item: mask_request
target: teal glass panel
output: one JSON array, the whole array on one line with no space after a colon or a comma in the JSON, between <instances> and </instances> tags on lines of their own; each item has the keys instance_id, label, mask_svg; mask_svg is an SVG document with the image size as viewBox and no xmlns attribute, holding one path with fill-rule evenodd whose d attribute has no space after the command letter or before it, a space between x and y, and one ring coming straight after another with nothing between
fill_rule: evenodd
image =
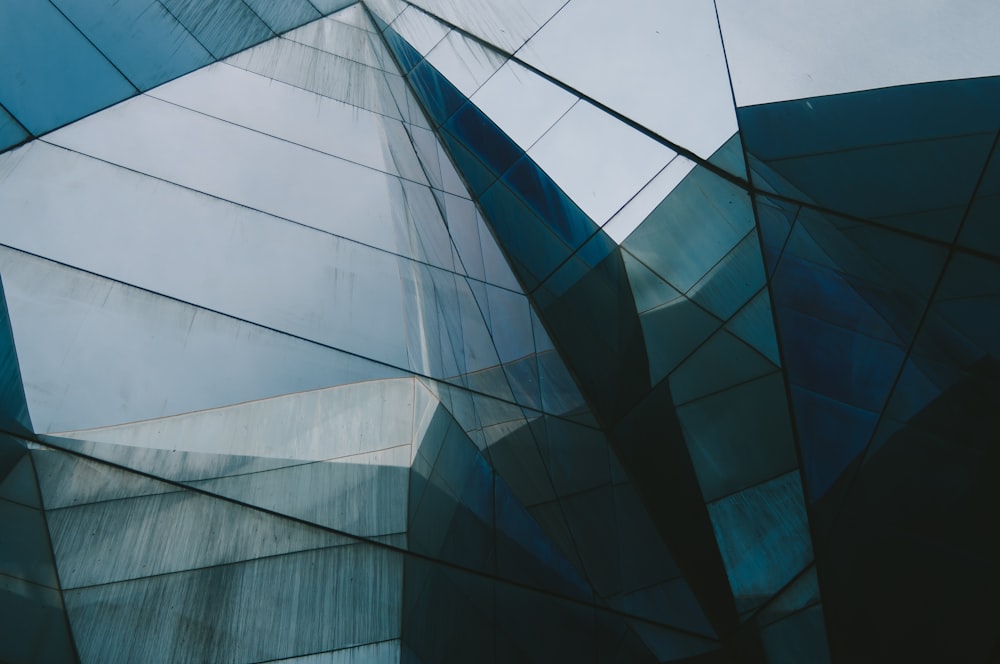
<instances>
[{"instance_id":1,"label":"teal glass panel","mask_svg":"<svg viewBox=\"0 0 1000 664\"><path fill-rule=\"evenodd\" d=\"M25 395L23 383L2 281L0 281L0 428L10 433L27 433L32 431L32 425Z\"/></svg>"},{"instance_id":2,"label":"teal glass panel","mask_svg":"<svg viewBox=\"0 0 1000 664\"><path fill-rule=\"evenodd\" d=\"M14 118L0 106L0 152L12 146L16 145L29 138L29 134L25 130Z\"/></svg>"},{"instance_id":3,"label":"teal glass panel","mask_svg":"<svg viewBox=\"0 0 1000 664\"><path fill-rule=\"evenodd\" d=\"M274 32L241 0L218 0L208 3L197 0L160 0L166 9L206 47L215 57L220 59L274 36Z\"/></svg>"},{"instance_id":4,"label":"teal glass panel","mask_svg":"<svg viewBox=\"0 0 1000 664\"><path fill-rule=\"evenodd\" d=\"M54 4L98 47L139 90L146 90L213 62L213 56L160 3L147 0L54 0Z\"/></svg>"},{"instance_id":5,"label":"teal glass panel","mask_svg":"<svg viewBox=\"0 0 1000 664\"><path fill-rule=\"evenodd\" d=\"M135 94L136 90L86 38L47 0L24 0L5 3L0 11L0 60L4 65L0 70L0 103L26 128L34 135L42 134Z\"/></svg>"}]
</instances>

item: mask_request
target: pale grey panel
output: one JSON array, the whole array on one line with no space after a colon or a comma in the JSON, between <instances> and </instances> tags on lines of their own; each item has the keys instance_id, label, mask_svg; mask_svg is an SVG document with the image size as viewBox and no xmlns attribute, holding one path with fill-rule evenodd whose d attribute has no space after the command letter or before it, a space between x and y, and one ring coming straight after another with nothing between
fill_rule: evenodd
<instances>
[{"instance_id":1,"label":"pale grey panel","mask_svg":"<svg viewBox=\"0 0 1000 664\"><path fill-rule=\"evenodd\" d=\"M297 664L398 664L400 660L400 640L382 642L302 657L278 660L271 660L276 664L280 663Z\"/></svg>"},{"instance_id":2,"label":"pale grey panel","mask_svg":"<svg viewBox=\"0 0 1000 664\"><path fill-rule=\"evenodd\" d=\"M284 38L271 40L229 58L224 62L283 82L298 87L372 111L400 119L396 105L382 70Z\"/></svg>"},{"instance_id":3,"label":"pale grey panel","mask_svg":"<svg viewBox=\"0 0 1000 664\"><path fill-rule=\"evenodd\" d=\"M491 286L486 286L489 304L490 330L501 362L507 363L535 353L534 338L530 313L530 304L526 296L504 289Z\"/></svg>"},{"instance_id":4,"label":"pale grey panel","mask_svg":"<svg viewBox=\"0 0 1000 664\"><path fill-rule=\"evenodd\" d=\"M477 210L477 215L486 280L490 283L519 292L524 292L502 252L497 242L482 217Z\"/></svg>"},{"instance_id":5,"label":"pale grey panel","mask_svg":"<svg viewBox=\"0 0 1000 664\"><path fill-rule=\"evenodd\" d=\"M68 589L236 562L291 552L347 544L350 539L218 499L188 491L173 493L114 500L47 511L48 523L63 588Z\"/></svg>"},{"instance_id":6,"label":"pale grey panel","mask_svg":"<svg viewBox=\"0 0 1000 664\"><path fill-rule=\"evenodd\" d=\"M354 535L367 537L404 532L406 528L409 466L411 453L409 445L333 462L319 462L226 478L190 483L196 488Z\"/></svg>"},{"instance_id":7,"label":"pale grey panel","mask_svg":"<svg viewBox=\"0 0 1000 664\"><path fill-rule=\"evenodd\" d=\"M383 68L383 62L374 51L369 31L357 26L353 26L331 17L304 25L283 35L285 39L300 43L374 67Z\"/></svg>"},{"instance_id":8,"label":"pale grey panel","mask_svg":"<svg viewBox=\"0 0 1000 664\"><path fill-rule=\"evenodd\" d=\"M454 24L509 53L514 52L565 4L565 0L419 0L412 3Z\"/></svg>"},{"instance_id":9,"label":"pale grey panel","mask_svg":"<svg viewBox=\"0 0 1000 664\"><path fill-rule=\"evenodd\" d=\"M745 490L708 505L708 509L739 612L743 612L760 605L782 588L814 559L800 476L797 470L766 483Z\"/></svg>"},{"instance_id":10,"label":"pale grey panel","mask_svg":"<svg viewBox=\"0 0 1000 664\"><path fill-rule=\"evenodd\" d=\"M821 0L804 4L788 0L765 0L749 3L733 0L718 0L718 12L730 64L737 104L741 106L922 82L995 75L1000 74L1000 41L995 38L1000 20L1000 3L971 0L885 0L874 4L860 0Z\"/></svg>"},{"instance_id":11,"label":"pale grey panel","mask_svg":"<svg viewBox=\"0 0 1000 664\"><path fill-rule=\"evenodd\" d=\"M633 129L589 103L580 101L567 113L527 152L537 163L590 218L600 225L606 222L658 173L677 153Z\"/></svg>"},{"instance_id":12,"label":"pale grey panel","mask_svg":"<svg viewBox=\"0 0 1000 664\"><path fill-rule=\"evenodd\" d=\"M46 510L52 510L82 504L183 491L179 487L138 475L124 472L108 465L55 450L42 448L32 450L31 454L37 469L39 485Z\"/></svg>"},{"instance_id":13,"label":"pale grey panel","mask_svg":"<svg viewBox=\"0 0 1000 664\"><path fill-rule=\"evenodd\" d=\"M279 659L400 638L402 579L402 556L371 546L361 544L281 556L221 567L70 591L66 592L66 605L83 662L145 662L149 664L210 661L219 664L231 664Z\"/></svg>"},{"instance_id":14,"label":"pale grey panel","mask_svg":"<svg viewBox=\"0 0 1000 664\"><path fill-rule=\"evenodd\" d=\"M402 194L399 206L405 213L405 222L396 223L399 245L412 247L411 254L431 265L445 270L463 272L460 266L455 265L452 244L445 221L437 202L429 187L405 180L401 182ZM415 160L411 146L407 141L406 146Z\"/></svg>"},{"instance_id":15,"label":"pale grey panel","mask_svg":"<svg viewBox=\"0 0 1000 664\"><path fill-rule=\"evenodd\" d=\"M375 29L364 10L364 8L359 1L329 16L330 19L355 27L370 31L376 30ZM322 3L316 2L317 5Z\"/></svg>"},{"instance_id":16,"label":"pale grey panel","mask_svg":"<svg viewBox=\"0 0 1000 664\"><path fill-rule=\"evenodd\" d=\"M516 62L507 61L470 99L515 142L526 151L561 117L571 108L579 98Z\"/></svg>"},{"instance_id":17,"label":"pale grey panel","mask_svg":"<svg viewBox=\"0 0 1000 664\"><path fill-rule=\"evenodd\" d=\"M403 303L395 268L399 257L269 217L38 142L19 155L17 166L0 187L0 204L8 204L11 212L0 221L7 244L195 304L399 366L406 366L402 334ZM402 206L393 207L384 193L381 198L388 220L384 226L359 224L359 234L405 253L424 250L418 245L401 248L396 244L413 242L408 211ZM402 198L403 189L398 179L379 175ZM437 219L438 245L444 242L443 224ZM178 266L178 256L185 256L184 269Z\"/></svg>"},{"instance_id":18,"label":"pale grey panel","mask_svg":"<svg viewBox=\"0 0 1000 664\"><path fill-rule=\"evenodd\" d=\"M738 130L724 53L713 3L700 0L676 0L672 2L573 0L538 32L517 55L525 61L704 158L708 158Z\"/></svg>"},{"instance_id":19,"label":"pale grey panel","mask_svg":"<svg viewBox=\"0 0 1000 664\"><path fill-rule=\"evenodd\" d=\"M244 455L284 459L323 460L339 458L411 444L415 381L410 378L388 380L372 380L329 389L310 391L155 420L76 432L73 437L84 440L128 446L158 448L167 450Z\"/></svg>"},{"instance_id":20,"label":"pale grey panel","mask_svg":"<svg viewBox=\"0 0 1000 664\"><path fill-rule=\"evenodd\" d=\"M419 53L426 56L446 35L448 28L433 18L411 6L406 8L391 24L391 28L398 34Z\"/></svg>"},{"instance_id":21,"label":"pale grey panel","mask_svg":"<svg viewBox=\"0 0 1000 664\"><path fill-rule=\"evenodd\" d=\"M47 141L230 201L372 245L386 247L381 237L393 238L391 194L398 181L387 174L218 120L143 95L48 135Z\"/></svg>"},{"instance_id":22,"label":"pale grey panel","mask_svg":"<svg viewBox=\"0 0 1000 664\"><path fill-rule=\"evenodd\" d=\"M37 432L49 432L98 427L213 407L367 379L402 375L399 371L164 298L7 249L0 249L0 263L28 401Z\"/></svg>"},{"instance_id":23,"label":"pale grey panel","mask_svg":"<svg viewBox=\"0 0 1000 664\"><path fill-rule=\"evenodd\" d=\"M366 8L382 21L387 24L392 23L395 18L407 8L407 4L402 0L366 0L364 4Z\"/></svg>"},{"instance_id":24,"label":"pale grey panel","mask_svg":"<svg viewBox=\"0 0 1000 664\"><path fill-rule=\"evenodd\" d=\"M695 162L678 155L673 159L617 213L601 228L618 244L622 244L634 230L640 226L656 208L687 175L695 166Z\"/></svg>"},{"instance_id":25,"label":"pale grey panel","mask_svg":"<svg viewBox=\"0 0 1000 664\"><path fill-rule=\"evenodd\" d=\"M446 220L451 237L456 248L465 272L472 278L482 280L486 279L476 206L471 200L446 193L444 195Z\"/></svg>"},{"instance_id":26,"label":"pale grey panel","mask_svg":"<svg viewBox=\"0 0 1000 664\"><path fill-rule=\"evenodd\" d=\"M385 146L389 139L400 137L409 144L400 121L368 111L222 63L218 63L156 88L149 95L208 115L394 175L399 175L425 182L418 168L399 169L387 156Z\"/></svg>"},{"instance_id":27,"label":"pale grey panel","mask_svg":"<svg viewBox=\"0 0 1000 664\"><path fill-rule=\"evenodd\" d=\"M505 63L506 58L494 50L488 48L452 29L426 56L427 62L431 64L465 96L469 97Z\"/></svg>"},{"instance_id":28,"label":"pale grey panel","mask_svg":"<svg viewBox=\"0 0 1000 664\"><path fill-rule=\"evenodd\" d=\"M60 450L74 451L90 457L175 482L186 482L259 472L312 462L293 459L265 458L261 457L179 451L174 449L159 449L97 442L65 436L47 436L39 436L46 444Z\"/></svg>"}]
</instances>

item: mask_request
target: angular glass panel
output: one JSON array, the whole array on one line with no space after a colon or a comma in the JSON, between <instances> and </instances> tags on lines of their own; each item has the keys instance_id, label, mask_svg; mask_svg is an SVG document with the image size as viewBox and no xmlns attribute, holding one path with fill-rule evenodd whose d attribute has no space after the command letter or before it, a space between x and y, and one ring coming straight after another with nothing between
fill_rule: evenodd
<instances>
[{"instance_id":1,"label":"angular glass panel","mask_svg":"<svg viewBox=\"0 0 1000 664\"><path fill-rule=\"evenodd\" d=\"M765 277L760 248L756 232L752 231L724 257L706 276L692 287L688 294L691 298L720 319L725 320L729 318L746 304L750 298L764 288Z\"/></svg>"},{"instance_id":2,"label":"angular glass panel","mask_svg":"<svg viewBox=\"0 0 1000 664\"><path fill-rule=\"evenodd\" d=\"M147 0L98 0L94 2L87 0L55 0L55 4L90 40L140 90L147 90L169 80L211 63L215 59L196 38L160 3Z\"/></svg>"},{"instance_id":3,"label":"angular glass panel","mask_svg":"<svg viewBox=\"0 0 1000 664\"><path fill-rule=\"evenodd\" d=\"M29 135L24 129L7 111L0 107L0 152L27 139Z\"/></svg>"},{"instance_id":4,"label":"angular glass panel","mask_svg":"<svg viewBox=\"0 0 1000 664\"><path fill-rule=\"evenodd\" d=\"M228 58L225 63L328 97L395 118L400 120L400 113L385 74L380 68L370 67L355 61L288 39L281 38L267 41L253 48Z\"/></svg>"},{"instance_id":5,"label":"angular glass panel","mask_svg":"<svg viewBox=\"0 0 1000 664\"><path fill-rule=\"evenodd\" d=\"M160 664L185 659L229 663L278 660L310 653L318 653L356 645L399 639L402 602L403 556L376 546L357 544L260 559L243 563L93 587L65 592L66 605L82 661L138 661Z\"/></svg>"},{"instance_id":6,"label":"angular glass panel","mask_svg":"<svg viewBox=\"0 0 1000 664\"><path fill-rule=\"evenodd\" d=\"M822 606L815 606L801 613L795 614L762 630L761 636L768 659L769 664L797 664L801 662L809 662L817 664L829 664L831 661Z\"/></svg>"},{"instance_id":7,"label":"angular glass panel","mask_svg":"<svg viewBox=\"0 0 1000 664\"><path fill-rule=\"evenodd\" d=\"M652 212L622 245L679 291L685 292L701 279L755 227L754 215L746 192L704 168L695 168Z\"/></svg>"},{"instance_id":8,"label":"angular glass panel","mask_svg":"<svg viewBox=\"0 0 1000 664\"><path fill-rule=\"evenodd\" d=\"M783 377L776 373L682 406L677 411L696 473L706 501L711 501L749 486L774 478L795 468L798 464L792 432Z\"/></svg>"},{"instance_id":9,"label":"angular glass panel","mask_svg":"<svg viewBox=\"0 0 1000 664\"><path fill-rule=\"evenodd\" d=\"M776 479L729 496L707 506L734 593L738 611L742 613L761 605L782 588L813 560L813 553L802 488L798 472L794 471Z\"/></svg>"},{"instance_id":10,"label":"angular glass panel","mask_svg":"<svg viewBox=\"0 0 1000 664\"><path fill-rule=\"evenodd\" d=\"M993 156L978 185L975 197L970 208L958 241L962 246L987 252L995 256L1000 256L1000 233L997 229L997 221L1000 217L1000 154L994 146Z\"/></svg>"},{"instance_id":11,"label":"angular glass panel","mask_svg":"<svg viewBox=\"0 0 1000 664\"><path fill-rule=\"evenodd\" d=\"M507 62L471 97L471 101L499 126L501 130L523 149L527 150L561 117L576 103L577 98L560 87L512 60Z\"/></svg>"},{"instance_id":12,"label":"angular glass panel","mask_svg":"<svg viewBox=\"0 0 1000 664\"><path fill-rule=\"evenodd\" d=\"M257 16L266 23L274 33L281 33L321 17L314 6L307 0L251 0L244 0Z\"/></svg>"},{"instance_id":13,"label":"angular glass panel","mask_svg":"<svg viewBox=\"0 0 1000 664\"><path fill-rule=\"evenodd\" d=\"M413 7L408 7L391 23L391 29L404 40L424 58L445 36L449 32L448 28L425 13Z\"/></svg>"},{"instance_id":14,"label":"angular glass panel","mask_svg":"<svg viewBox=\"0 0 1000 664\"><path fill-rule=\"evenodd\" d=\"M0 621L7 637L0 641L0 659L6 662L19 663L50 663L75 662L76 658L62 604L62 599L58 591L10 577L0 575Z\"/></svg>"},{"instance_id":15,"label":"angular glass panel","mask_svg":"<svg viewBox=\"0 0 1000 664\"><path fill-rule=\"evenodd\" d=\"M679 405L706 395L756 378L764 374L774 372L777 368L758 353L723 329L716 333L669 375L671 391L675 404Z\"/></svg>"},{"instance_id":16,"label":"angular glass panel","mask_svg":"<svg viewBox=\"0 0 1000 664\"><path fill-rule=\"evenodd\" d=\"M625 242L634 230L642 224L657 207L684 179L696 165L693 161L677 155L655 177L603 226L603 230L619 245Z\"/></svg>"},{"instance_id":17,"label":"angular glass panel","mask_svg":"<svg viewBox=\"0 0 1000 664\"><path fill-rule=\"evenodd\" d=\"M726 329L756 349L777 366L781 366L770 302L770 293L766 290L762 290L725 325Z\"/></svg>"},{"instance_id":18,"label":"angular glass panel","mask_svg":"<svg viewBox=\"0 0 1000 664\"><path fill-rule=\"evenodd\" d=\"M45 518L40 510L6 500L0 498L0 576L13 577L54 589L59 587L53 560Z\"/></svg>"},{"instance_id":19,"label":"angular glass panel","mask_svg":"<svg viewBox=\"0 0 1000 664\"><path fill-rule=\"evenodd\" d=\"M452 30L427 55L427 61L433 66L468 98L505 63L506 59L502 55L462 35L459 31Z\"/></svg>"},{"instance_id":20,"label":"angular glass panel","mask_svg":"<svg viewBox=\"0 0 1000 664\"><path fill-rule=\"evenodd\" d=\"M522 59L670 140L705 158L709 157L738 130L725 58L714 6L697 0L666 3L649 3L642 0L627 0L609 3L598 0L574 0L535 34L518 54ZM610 50L593 46L614 42L615 48ZM663 66L672 62L686 62L683 67Z\"/></svg>"},{"instance_id":21,"label":"angular glass panel","mask_svg":"<svg viewBox=\"0 0 1000 664\"><path fill-rule=\"evenodd\" d=\"M1000 8L991 3L965 2L945 8L930 4L917 7L905 0L891 0L873 8L862 0L825 0L807 8L785 0L772 0L751 6L735 0L723 0L718 3L719 18L727 50L737 105L742 106L928 81L970 78L1000 74L1000 50L990 27L1000 23Z\"/></svg>"},{"instance_id":22,"label":"angular glass panel","mask_svg":"<svg viewBox=\"0 0 1000 664\"><path fill-rule=\"evenodd\" d=\"M413 88L432 120L439 125L443 124L466 100L465 96L448 81L426 61L422 59L407 76L407 80Z\"/></svg>"},{"instance_id":23,"label":"angular glass panel","mask_svg":"<svg viewBox=\"0 0 1000 664\"><path fill-rule=\"evenodd\" d=\"M647 137L587 102L578 102L540 139L530 149L529 154L548 175L598 224L602 224L621 208L676 155L673 151Z\"/></svg>"},{"instance_id":24,"label":"angular glass panel","mask_svg":"<svg viewBox=\"0 0 1000 664\"><path fill-rule=\"evenodd\" d=\"M419 182L426 182L416 164L399 169L393 157L408 153L411 163L416 161L412 146L399 121L391 118L361 109L233 67L217 64L167 84L150 93L154 97L275 137L395 175L403 175Z\"/></svg>"},{"instance_id":25,"label":"angular glass panel","mask_svg":"<svg viewBox=\"0 0 1000 664\"><path fill-rule=\"evenodd\" d=\"M334 12L338 12L337 16L341 15L339 10L346 8L344 14L350 13L347 17L348 19L354 14L358 12L351 12L352 5L361 4L354 0L309 0L311 4L315 6L319 11L325 14ZM356 9L361 10L361 7L356 7ZM373 5L379 3L372 2Z\"/></svg>"},{"instance_id":26,"label":"angular glass panel","mask_svg":"<svg viewBox=\"0 0 1000 664\"><path fill-rule=\"evenodd\" d=\"M401 374L397 370L288 336L8 250L2 250L0 260L29 403L36 431L47 432L101 426L202 409L326 386Z\"/></svg>"},{"instance_id":27,"label":"angular glass panel","mask_svg":"<svg viewBox=\"0 0 1000 664\"><path fill-rule=\"evenodd\" d=\"M0 498L29 507L41 509L42 505L38 491L38 485L31 459L21 445L20 441L4 436L0 446L5 448L0 454ZM17 459L18 452L22 455Z\"/></svg>"},{"instance_id":28,"label":"angular glass panel","mask_svg":"<svg viewBox=\"0 0 1000 664\"><path fill-rule=\"evenodd\" d=\"M640 320L648 358L650 384L656 384L670 373L721 326L721 322L686 298L680 298L646 311L640 315Z\"/></svg>"},{"instance_id":29,"label":"angular glass panel","mask_svg":"<svg viewBox=\"0 0 1000 664\"><path fill-rule=\"evenodd\" d=\"M816 568L814 564L795 579L778 595L773 598L760 610L755 619L760 624L766 625L819 601L820 597Z\"/></svg>"},{"instance_id":30,"label":"angular glass panel","mask_svg":"<svg viewBox=\"0 0 1000 664\"><path fill-rule=\"evenodd\" d=\"M387 64L384 59L384 54L376 52L370 33L359 27L350 26L331 17L321 20L315 21L283 35L285 39L311 46L329 53L353 60L372 67L385 68ZM390 71L395 71L394 66Z\"/></svg>"},{"instance_id":31,"label":"angular glass panel","mask_svg":"<svg viewBox=\"0 0 1000 664\"><path fill-rule=\"evenodd\" d=\"M26 128L34 135L41 134L136 94L136 90L90 42L49 2L29 0L23 2L5 3L0 24L0 61L6 63L0 72L0 103Z\"/></svg>"},{"instance_id":32,"label":"angular glass panel","mask_svg":"<svg viewBox=\"0 0 1000 664\"><path fill-rule=\"evenodd\" d=\"M216 59L222 58L276 35L250 7L240 0L219 0L206 4L198 0L161 0L164 7L208 49Z\"/></svg>"},{"instance_id":33,"label":"angular glass panel","mask_svg":"<svg viewBox=\"0 0 1000 664\"><path fill-rule=\"evenodd\" d=\"M33 431L31 419L25 395L23 382L5 294L2 281L0 281L0 426L4 431L12 433L28 433Z\"/></svg>"},{"instance_id":34,"label":"angular glass panel","mask_svg":"<svg viewBox=\"0 0 1000 664\"><path fill-rule=\"evenodd\" d=\"M494 0L419 0L413 4L452 23L508 53L513 53L566 3L562 0L505 0L501 2Z\"/></svg>"}]
</instances>

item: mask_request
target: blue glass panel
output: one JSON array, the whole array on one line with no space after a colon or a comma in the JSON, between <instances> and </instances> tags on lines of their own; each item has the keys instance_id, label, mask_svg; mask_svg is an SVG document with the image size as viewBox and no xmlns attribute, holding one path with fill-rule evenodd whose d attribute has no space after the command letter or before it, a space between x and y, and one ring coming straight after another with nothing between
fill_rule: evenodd
<instances>
[{"instance_id":1,"label":"blue glass panel","mask_svg":"<svg viewBox=\"0 0 1000 664\"><path fill-rule=\"evenodd\" d=\"M42 134L135 94L135 89L48 0L23 0L4 3L0 25L0 80L0 103L34 135Z\"/></svg>"},{"instance_id":2,"label":"blue glass panel","mask_svg":"<svg viewBox=\"0 0 1000 664\"><path fill-rule=\"evenodd\" d=\"M302 25L310 21L320 18L320 14L308 0L243 0L275 33L280 33Z\"/></svg>"},{"instance_id":3,"label":"blue glass panel","mask_svg":"<svg viewBox=\"0 0 1000 664\"><path fill-rule=\"evenodd\" d=\"M964 246L1000 256L1000 152L994 147L994 153L990 163L984 174L977 190L975 199L968 213L959 241Z\"/></svg>"},{"instance_id":4,"label":"blue glass panel","mask_svg":"<svg viewBox=\"0 0 1000 664\"><path fill-rule=\"evenodd\" d=\"M737 604L737 609L742 613L760 606L778 592L814 559L806 510L799 474L797 470L766 483L746 489L709 505L709 511Z\"/></svg>"},{"instance_id":5,"label":"blue glass panel","mask_svg":"<svg viewBox=\"0 0 1000 664\"><path fill-rule=\"evenodd\" d=\"M222 58L274 36L274 32L241 0L218 0L208 3L198 0L159 0L176 18L185 27L217 58Z\"/></svg>"},{"instance_id":6,"label":"blue glass panel","mask_svg":"<svg viewBox=\"0 0 1000 664\"><path fill-rule=\"evenodd\" d=\"M2 108L0 108L0 152L29 138L29 134L25 130L19 123Z\"/></svg>"},{"instance_id":7,"label":"blue glass panel","mask_svg":"<svg viewBox=\"0 0 1000 664\"><path fill-rule=\"evenodd\" d=\"M424 58L415 49L392 28L385 28L383 34L399 65L400 71L405 74L409 72Z\"/></svg>"},{"instance_id":8,"label":"blue glass panel","mask_svg":"<svg viewBox=\"0 0 1000 664\"><path fill-rule=\"evenodd\" d=\"M26 452L25 444L19 440L0 434L0 498L41 510L42 506L32 459Z\"/></svg>"},{"instance_id":9,"label":"blue glass panel","mask_svg":"<svg viewBox=\"0 0 1000 664\"><path fill-rule=\"evenodd\" d=\"M0 574L21 579L51 588L58 588L58 583L52 557L48 531L41 511L16 503L0 499Z\"/></svg>"},{"instance_id":10,"label":"blue glass panel","mask_svg":"<svg viewBox=\"0 0 1000 664\"><path fill-rule=\"evenodd\" d=\"M213 62L212 56L160 3L147 0L54 0L54 2L95 45L142 91Z\"/></svg>"},{"instance_id":11,"label":"blue glass panel","mask_svg":"<svg viewBox=\"0 0 1000 664\"><path fill-rule=\"evenodd\" d=\"M728 332L721 330L715 334L670 375L670 385L675 404L681 404L777 370L776 366Z\"/></svg>"},{"instance_id":12,"label":"blue glass panel","mask_svg":"<svg viewBox=\"0 0 1000 664\"><path fill-rule=\"evenodd\" d=\"M442 125L466 100L465 96L442 76L435 68L425 61L420 61L407 76L407 79L432 120L438 125Z\"/></svg>"},{"instance_id":13,"label":"blue glass panel","mask_svg":"<svg viewBox=\"0 0 1000 664\"><path fill-rule=\"evenodd\" d=\"M788 617L767 627L760 633L767 656L767 664L801 664L805 662L812 664L831 664L830 649L827 644L826 631L822 607L818 605L805 611Z\"/></svg>"},{"instance_id":14,"label":"blue glass panel","mask_svg":"<svg viewBox=\"0 0 1000 664\"><path fill-rule=\"evenodd\" d=\"M785 365L791 383L872 412L880 412L904 359L904 348L840 327L819 320L779 306L777 318Z\"/></svg>"},{"instance_id":15,"label":"blue glass panel","mask_svg":"<svg viewBox=\"0 0 1000 664\"><path fill-rule=\"evenodd\" d=\"M765 277L756 230L753 230L702 279L689 292L691 298L722 320L728 319L765 285Z\"/></svg>"},{"instance_id":16,"label":"blue glass panel","mask_svg":"<svg viewBox=\"0 0 1000 664\"><path fill-rule=\"evenodd\" d=\"M709 158L709 162L745 180L747 179L746 161L743 149L742 141L739 133L736 133Z\"/></svg>"},{"instance_id":17,"label":"blue glass panel","mask_svg":"<svg viewBox=\"0 0 1000 664\"><path fill-rule=\"evenodd\" d=\"M766 161L793 155L812 154L868 145L912 141L942 136L993 131L997 129L996 108L1000 107L1000 77L992 77L904 86L755 106L738 109L739 122L747 150Z\"/></svg>"},{"instance_id":18,"label":"blue glass panel","mask_svg":"<svg viewBox=\"0 0 1000 664\"><path fill-rule=\"evenodd\" d=\"M723 325L720 321L686 298L682 298L643 313L640 317L649 365L649 380L654 384L660 381L672 371L716 330Z\"/></svg>"},{"instance_id":19,"label":"blue glass panel","mask_svg":"<svg viewBox=\"0 0 1000 664\"><path fill-rule=\"evenodd\" d=\"M768 269L768 277L772 276L783 253L799 208L777 200L770 199L765 197L757 197L755 209L756 209L758 225Z\"/></svg>"},{"instance_id":20,"label":"blue glass panel","mask_svg":"<svg viewBox=\"0 0 1000 664\"><path fill-rule=\"evenodd\" d=\"M462 178L472 194L479 197L496 182L496 176L456 138L450 134L442 132L441 137Z\"/></svg>"},{"instance_id":21,"label":"blue glass panel","mask_svg":"<svg viewBox=\"0 0 1000 664\"><path fill-rule=\"evenodd\" d=\"M14 433L28 433L33 430L24 391L22 379L3 287L0 280L0 429Z\"/></svg>"},{"instance_id":22,"label":"blue glass panel","mask_svg":"<svg viewBox=\"0 0 1000 664\"><path fill-rule=\"evenodd\" d=\"M853 460L863 451L874 431L878 417L877 413L860 409L810 391L792 386L792 399L802 456L807 490L812 501L821 498Z\"/></svg>"},{"instance_id":23,"label":"blue glass panel","mask_svg":"<svg viewBox=\"0 0 1000 664\"><path fill-rule=\"evenodd\" d=\"M498 478L496 485L497 570L499 575L531 586L549 589L558 593L587 600L592 591L584 577L573 567L546 533L511 493L505 482Z\"/></svg>"},{"instance_id":24,"label":"blue glass panel","mask_svg":"<svg viewBox=\"0 0 1000 664\"><path fill-rule=\"evenodd\" d=\"M549 227L572 248L577 248L597 231L598 227L535 163L531 158L525 155L502 178L536 213Z\"/></svg>"},{"instance_id":25,"label":"blue glass panel","mask_svg":"<svg viewBox=\"0 0 1000 664\"><path fill-rule=\"evenodd\" d=\"M531 289L547 276L570 255L571 250L548 229L545 223L532 212L516 194L503 184L498 182L482 195L480 202L486 217L506 254L512 261L526 288Z\"/></svg>"},{"instance_id":26,"label":"blue glass panel","mask_svg":"<svg viewBox=\"0 0 1000 664\"><path fill-rule=\"evenodd\" d=\"M60 595L55 590L7 578L0 577L0 621L5 638L0 639L0 661L16 664L61 664L77 661L70 638Z\"/></svg>"},{"instance_id":27,"label":"blue glass panel","mask_svg":"<svg viewBox=\"0 0 1000 664\"><path fill-rule=\"evenodd\" d=\"M497 176L505 172L524 152L494 123L471 102L466 102L444 125L444 129L454 135L470 150Z\"/></svg>"},{"instance_id":28,"label":"blue glass panel","mask_svg":"<svg viewBox=\"0 0 1000 664\"><path fill-rule=\"evenodd\" d=\"M762 290L726 324L726 329L753 347L760 352L776 365L780 367L780 359L775 332L770 300L770 296L767 290Z\"/></svg>"}]
</instances>

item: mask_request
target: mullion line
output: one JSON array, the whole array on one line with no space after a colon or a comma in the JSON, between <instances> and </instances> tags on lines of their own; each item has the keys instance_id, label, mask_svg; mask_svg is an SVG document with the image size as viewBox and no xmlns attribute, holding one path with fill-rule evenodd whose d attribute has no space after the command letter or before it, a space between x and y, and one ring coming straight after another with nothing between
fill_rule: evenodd
<instances>
[{"instance_id":1,"label":"mullion line","mask_svg":"<svg viewBox=\"0 0 1000 664\"><path fill-rule=\"evenodd\" d=\"M936 301L936 297L952 264L955 255L959 253L958 242L975 202L979 190L995 155L1000 155L997 149L1000 142L1000 132L998 130L979 177L967 204L961 221L955 233L946 259L928 298L927 303L918 322L882 408L878 414L872 433L859 455L855 458L859 463L852 463L849 468L850 476L831 518L831 532L837 525L842 517L844 506L862 474L862 469L885 418L885 414L899 386L899 382L911 360L915 348Z\"/></svg>"},{"instance_id":2,"label":"mullion line","mask_svg":"<svg viewBox=\"0 0 1000 664\"><path fill-rule=\"evenodd\" d=\"M428 555L419 553L374 539L331 527L321 525L293 516L193 487L182 485L174 481L80 452L46 442L34 436L21 439L76 457L85 459L152 480L177 486L181 489L226 502L286 521L292 522L311 528L344 537L355 542L371 546L483 578L512 586L590 609L605 612L628 620L632 620L710 641L716 640L702 634L679 627L569 596L514 580L490 574L474 568L470 568ZM335 548L342 545L331 547L317 547L318 549ZM297 552L289 552L281 555L290 555ZM240 563L223 563L218 566ZM179 572L169 572L158 576Z\"/></svg>"}]
</instances>

